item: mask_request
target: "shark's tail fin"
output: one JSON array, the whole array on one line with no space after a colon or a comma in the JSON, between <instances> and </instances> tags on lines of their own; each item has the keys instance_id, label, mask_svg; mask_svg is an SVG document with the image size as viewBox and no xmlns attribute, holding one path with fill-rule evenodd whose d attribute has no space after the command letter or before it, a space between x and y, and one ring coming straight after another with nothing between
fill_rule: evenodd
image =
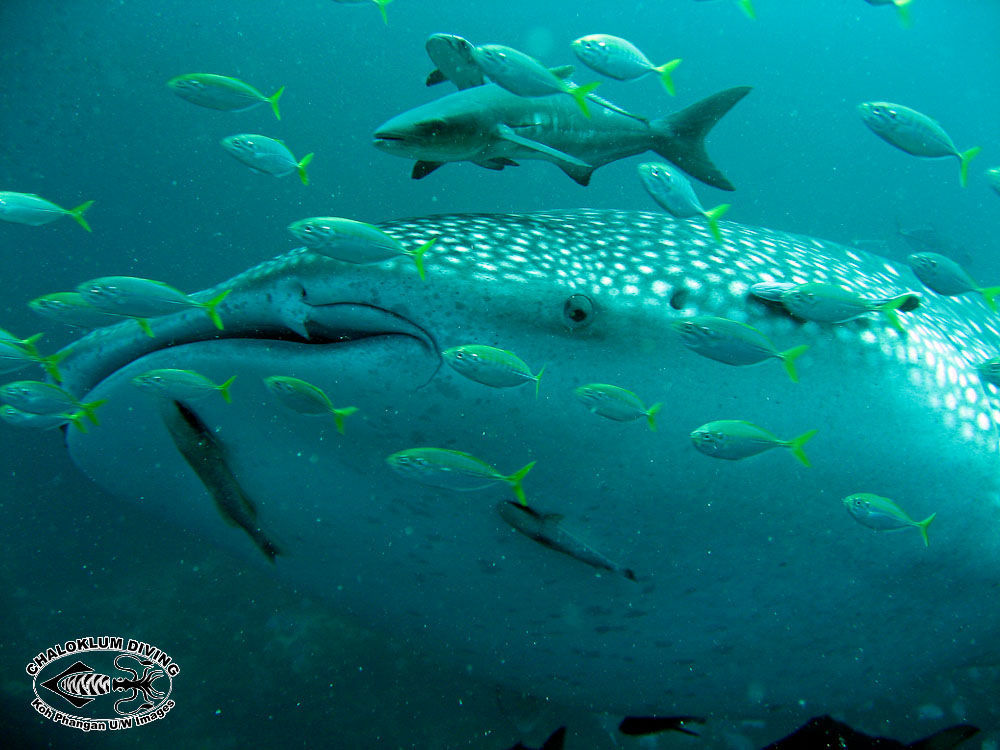
<instances>
[{"instance_id":1,"label":"shark's tail fin","mask_svg":"<svg viewBox=\"0 0 1000 750\"><path fill-rule=\"evenodd\" d=\"M733 186L725 176L711 161L705 149L704 138L721 118L750 91L752 87L742 86L725 90L700 101L666 118L653 121L649 124L657 134L652 149L661 156L675 164L692 176L709 185L726 190L734 190Z\"/></svg>"}]
</instances>

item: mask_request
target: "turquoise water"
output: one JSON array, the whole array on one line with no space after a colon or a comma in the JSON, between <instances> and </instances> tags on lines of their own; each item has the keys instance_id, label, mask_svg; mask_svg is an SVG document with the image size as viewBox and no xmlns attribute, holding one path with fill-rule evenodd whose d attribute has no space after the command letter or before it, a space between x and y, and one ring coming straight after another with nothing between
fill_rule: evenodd
<instances>
[{"instance_id":1,"label":"turquoise water","mask_svg":"<svg viewBox=\"0 0 1000 750\"><path fill-rule=\"evenodd\" d=\"M698 185L704 205L733 202L730 219L839 241L872 240L895 258L910 251L896 229L931 226L984 284L1000 279L996 231L1000 200L985 184L981 171L1000 162L997 146L1000 6L990 1L913 0L914 28L901 29L891 8L873 8L861 0L757 1L759 20L751 23L731 2L476 2L395 0L384 28L374 8L321 1L180 3L65 1L44 9L26 0L6 0L1 6L0 189L37 193L67 207L92 199L90 235L67 219L41 228L0 224L2 325L18 333L47 329L47 349L72 338L38 322L24 303L99 275L126 274L163 279L184 290L201 289L295 245L284 226L303 216L333 214L371 221L448 211L521 211L577 207L653 209L633 172L639 157L602 167L588 188L580 188L549 163L530 163L496 174L468 164L448 165L419 183L409 179L410 163L372 148L370 134L384 119L445 92L425 88L424 38L436 31L515 46L552 65L575 62L567 44L582 34L603 32L627 36L657 62L682 56L673 100L651 78L627 84L607 81L599 92L635 112L658 117L731 85L755 87L709 137L708 152L738 188L730 195ZM1 664L0 712L26 741L38 745L425 747L508 747L519 734L488 683L455 678L455 668L414 654L404 644L335 617L327 607L272 579L243 573L242 561L204 547L198 539L144 517L88 482L67 458L58 434L0 430L4 464ZM150 727L107 737L83 736L41 721L31 710L25 662L50 643L88 634L139 632L183 664L175 712ZM920 160L878 141L860 122L854 105L874 98L904 103L940 120L960 148L982 145L967 190L959 188L955 160ZM175 75L198 70L236 76L269 93L285 85L280 124L265 106L238 114L201 109L175 98L163 84ZM255 131L283 139L297 156L314 151L310 186L251 173L220 150L221 136ZM556 724L577 721L588 743L606 743L592 716L552 706L530 736L536 743Z\"/></svg>"}]
</instances>

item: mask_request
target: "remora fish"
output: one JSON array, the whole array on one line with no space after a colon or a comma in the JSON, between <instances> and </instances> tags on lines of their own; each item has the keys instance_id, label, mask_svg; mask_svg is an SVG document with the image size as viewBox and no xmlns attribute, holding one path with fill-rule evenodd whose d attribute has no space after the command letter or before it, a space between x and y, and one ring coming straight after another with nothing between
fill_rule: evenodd
<instances>
[{"instance_id":1,"label":"remora fish","mask_svg":"<svg viewBox=\"0 0 1000 750\"><path fill-rule=\"evenodd\" d=\"M588 185L594 170L602 165L652 150L702 182L728 191L735 188L710 159L704 147L704 138L716 123L750 91L750 87L737 87L720 92L665 118L646 122L604 107L593 107L590 118L585 118L574 100L565 96L526 98L514 95L493 84L464 89L403 113L382 124L374 133L374 145L384 151L416 161L412 176L418 180L448 162L468 161L495 170L513 161L525 159L546 160L555 164L580 185Z\"/></svg>"},{"instance_id":2,"label":"remora fish","mask_svg":"<svg viewBox=\"0 0 1000 750\"><path fill-rule=\"evenodd\" d=\"M636 581L635 571L615 563L563 528L562 522L564 517L560 514L543 514L526 505L511 501L498 503L497 510L502 519L515 530L544 546L580 561L592 567L620 574L629 580Z\"/></svg>"},{"instance_id":3,"label":"remora fish","mask_svg":"<svg viewBox=\"0 0 1000 750\"><path fill-rule=\"evenodd\" d=\"M162 420L177 450L201 481L215 503L218 513L227 524L243 529L272 564L282 552L260 528L256 504L247 496L231 469L223 446L201 419L192 409L178 401L168 401L161 405Z\"/></svg>"},{"instance_id":4,"label":"remora fish","mask_svg":"<svg viewBox=\"0 0 1000 750\"><path fill-rule=\"evenodd\" d=\"M992 658L1000 631L1000 605L982 593L997 577L1000 474L995 397L983 387L976 365L1000 353L996 315L977 300L929 295L908 319L906 342L887 326L804 327L785 312L749 299L755 283L815 279L859 289L918 288L907 265L813 238L733 224L719 249L697 229L659 212L571 211L518 215L446 215L380 224L408 248L437 235L444 262L430 292L405 256L376 265L348 266L308 251L292 251L196 295L203 300L229 288L223 332L198 311L162 319L152 340L129 322L92 332L62 351L66 389L85 401L106 398L99 430L65 436L71 457L91 478L147 518L178 524L217 545L263 562L246 535L229 529L161 426L155 405L130 379L151 369L172 368L224 373L253 384L276 372L295 372L367 414L337 446L322 443L323 424L285 417L262 392L233 406L205 400L201 419L225 444L232 472L254 501L267 538L295 540L273 571L299 590L323 596L377 628L502 684L623 715L705 715L717 722L764 716L774 732L807 722L815 705L835 712L892 696L893 705L951 704L966 665ZM466 450L513 471L521 457L538 460L528 479L528 498L556 498L566 518L588 518L587 542L627 562L643 579L637 586L525 545L502 544L495 504L513 498L502 481L464 496L399 480L384 457L413 444ZM767 471L720 471L720 463L695 456L686 432L722 412L776 427L798 412L824 431L822 466L806 473L795 460L768 462ZM795 387L774 367L732 368L691 353L669 323L689 316L738 317L777 343L809 345L808 372ZM547 363L545 400L506 389L459 389L439 353L455 341L508 341L527 363ZM904 503L934 494L935 543L874 544L839 505L844 493L866 487ZM670 420L657 432L630 430L627 440L610 440L577 401L572 388L588 380L619 383L669 402ZM166 562L174 553L151 534L148 544ZM735 592L752 592L753 608L733 607ZM941 638L941 612L961 638ZM886 570L919 572L893 577L886 597ZM860 543L887 557L856 554ZM850 627L830 612L850 612Z\"/></svg>"}]
</instances>

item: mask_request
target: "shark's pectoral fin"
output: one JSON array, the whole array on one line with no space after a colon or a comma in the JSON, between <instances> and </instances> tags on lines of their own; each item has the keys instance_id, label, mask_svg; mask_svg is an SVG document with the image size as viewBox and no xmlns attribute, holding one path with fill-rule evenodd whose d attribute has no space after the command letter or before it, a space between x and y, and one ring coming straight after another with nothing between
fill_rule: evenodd
<instances>
[{"instance_id":1,"label":"shark's pectoral fin","mask_svg":"<svg viewBox=\"0 0 1000 750\"><path fill-rule=\"evenodd\" d=\"M444 164L444 162L418 161L414 165L411 175L411 179L418 180L422 179L436 170Z\"/></svg>"},{"instance_id":2,"label":"shark's pectoral fin","mask_svg":"<svg viewBox=\"0 0 1000 750\"><path fill-rule=\"evenodd\" d=\"M557 163L557 166L561 169L571 178L580 185L585 187L589 185L593 173L595 169L594 167L582 167L571 164Z\"/></svg>"},{"instance_id":3,"label":"shark's pectoral fin","mask_svg":"<svg viewBox=\"0 0 1000 750\"><path fill-rule=\"evenodd\" d=\"M497 130L499 137L510 142L546 155L559 162L561 167L563 163L593 171L593 167L578 158L539 142L517 135L512 128L504 124L499 124ZM576 179L572 174L570 176Z\"/></svg>"},{"instance_id":4,"label":"shark's pectoral fin","mask_svg":"<svg viewBox=\"0 0 1000 750\"><path fill-rule=\"evenodd\" d=\"M474 162L475 164L488 169L499 171L508 166L520 166L517 162L511 159L504 157L485 160L479 160Z\"/></svg>"},{"instance_id":5,"label":"shark's pectoral fin","mask_svg":"<svg viewBox=\"0 0 1000 750\"><path fill-rule=\"evenodd\" d=\"M440 69L434 69L427 77L425 83L428 87L440 84L448 80L447 78Z\"/></svg>"}]
</instances>

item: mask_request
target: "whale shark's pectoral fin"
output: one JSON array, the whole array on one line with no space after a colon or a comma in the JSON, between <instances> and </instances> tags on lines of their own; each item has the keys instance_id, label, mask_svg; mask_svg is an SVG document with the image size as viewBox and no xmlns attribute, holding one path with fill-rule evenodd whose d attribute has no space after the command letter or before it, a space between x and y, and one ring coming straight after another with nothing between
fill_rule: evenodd
<instances>
[{"instance_id":1,"label":"whale shark's pectoral fin","mask_svg":"<svg viewBox=\"0 0 1000 750\"><path fill-rule=\"evenodd\" d=\"M442 166L445 162L421 161L416 161L411 174L411 178L415 180L420 180L427 176Z\"/></svg>"},{"instance_id":2,"label":"whale shark's pectoral fin","mask_svg":"<svg viewBox=\"0 0 1000 750\"><path fill-rule=\"evenodd\" d=\"M536 141L517 135L512 128L504 124L499 124L497 130L499 137L528 149L536 151L558 161L560 166L564 163L593 171L593 167L581 160L571 155Z\"/></svg>"}]
</instances>

